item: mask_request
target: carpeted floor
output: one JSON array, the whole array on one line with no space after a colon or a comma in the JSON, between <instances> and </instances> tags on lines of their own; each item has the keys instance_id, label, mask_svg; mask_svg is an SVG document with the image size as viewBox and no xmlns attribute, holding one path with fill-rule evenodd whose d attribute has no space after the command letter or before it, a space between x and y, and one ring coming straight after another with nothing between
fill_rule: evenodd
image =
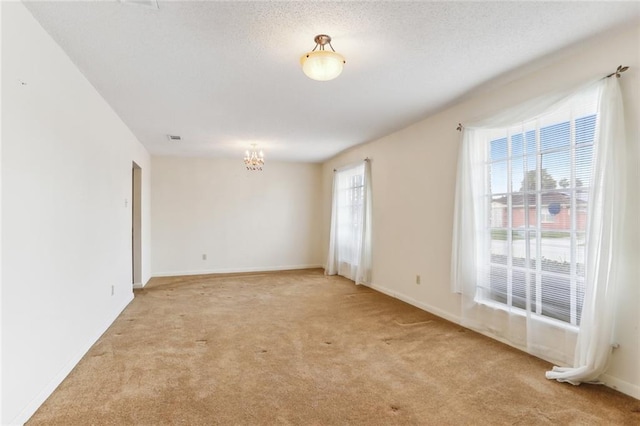
<instances>
[{"instance_id":1,"label":"carpeted floor","mask_svg":"<svg viewBox=\"0 0 640 426\"><path fill-rule=\"evenodd\" d=\"M545 362L340 277L325 277L320 269L245 275L216 275L153 279L99 340L67 378L31 419L28 425L272 425L449 425L640 424L640 402L603 386L573 386L546 380L543 373L551 366Z\"/></svg>"}]
</instances>

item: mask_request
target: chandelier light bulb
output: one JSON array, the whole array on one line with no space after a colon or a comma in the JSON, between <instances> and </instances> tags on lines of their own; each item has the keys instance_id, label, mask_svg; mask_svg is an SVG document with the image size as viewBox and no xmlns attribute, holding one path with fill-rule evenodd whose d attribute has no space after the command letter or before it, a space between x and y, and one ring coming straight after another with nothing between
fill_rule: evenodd
<instances>
[{"instance_id":1,"label":"chandelier light bulb","mask_svg":"<svg viewBox=\"0 0 640 426\"><path fill-rule=\"evenodd\" d=\"M254 171L262 171L262 167L264 164L264 154L262 150L258 152L255 148L256 144L252 144L252 150L246 150L245 153L244 162L247 170Z\"/></svg>"}]
</instances>

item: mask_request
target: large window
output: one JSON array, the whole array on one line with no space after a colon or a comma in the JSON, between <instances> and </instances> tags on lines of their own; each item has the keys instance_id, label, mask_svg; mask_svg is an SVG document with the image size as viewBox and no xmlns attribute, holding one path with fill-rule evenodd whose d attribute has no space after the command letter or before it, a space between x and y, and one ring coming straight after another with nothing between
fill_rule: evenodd
<instances>
[{"instance_id":1,"label":"large window","mask_svg":"<svg viewBox=\"0 0 640 426\"><path fill-rule=\"evenodd\" d=\"M338 250L341 255L341 262L347 264L349 267L358 265L359 261L358 255L360 247L363 223L362 219L364 195L364 167L360 167L343 171L338 171L336 177L339 181L338 192L338 204L337 208L338 220L337 238L338 240Z\"/></svg>"},{"instance_id":2,"label":"large window","mask_svg":"<svg viewBox=\"0 0 640 426\"><path fill-rule=\"evenodd\" d=\"M615 323L617 288L625 267L623 263L626 245L624 225L626 184L624 118L620 86L617 78L602 78L569 92L549 94L513 107L485 120L464 126L458 166L452 260L452 288L461 295L461 324L496 337L531 353L570 367L555 367L546 377L576 383L597 379L606 369Z\"/></svg>"},{"instance_id":3,"label":"large window","mask_svg":"<svg viewBox=\"0 0 640 426\"><path fill-rule=\"evenodd\" d=\"M591 112L576 118L555 114L533 128L519 127L496 130L488 145L488 160L486 164L487 183L486 194L492 213L487 217L486 230L490 234L489 263L489 278L480 289L480 297L517 308L527 309L527 303L533 313L579 326L585 290L585 237L590 179L592 169L593 145L597 116Z\"/></svg>"},{"instance_id":4,"label":"large window","mask_svg":"<svg viewBox=\"0 0 640 426\"><path fill-rule=\"evenodd\" d=\"M326 271L329 275L338 274L353 280L357 283L366 283L370 282L371 258L371 185L369 160L360 164L335 170L333 196L333 205L329 253Z\"/></svg>"}]
</instances>

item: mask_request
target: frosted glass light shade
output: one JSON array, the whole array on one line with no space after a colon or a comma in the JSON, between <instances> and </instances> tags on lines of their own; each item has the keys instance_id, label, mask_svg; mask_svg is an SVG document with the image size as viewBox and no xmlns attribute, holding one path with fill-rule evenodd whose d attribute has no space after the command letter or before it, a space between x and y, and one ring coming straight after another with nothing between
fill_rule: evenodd
<instances>
[{"instance_id":1,"label":"frosted glass light shade","mask_svg":"<svg viewBox=\"0 0 640 426\"><path fill-rule=\"evenodd\" d=\"M345 60L343 56L333 51L321 50L309 52L302 56L300 61L302 65L303 72L311 79L319 81L326 81L331 80L337 77L341 74Z\"/></svg>"}]
</instances>

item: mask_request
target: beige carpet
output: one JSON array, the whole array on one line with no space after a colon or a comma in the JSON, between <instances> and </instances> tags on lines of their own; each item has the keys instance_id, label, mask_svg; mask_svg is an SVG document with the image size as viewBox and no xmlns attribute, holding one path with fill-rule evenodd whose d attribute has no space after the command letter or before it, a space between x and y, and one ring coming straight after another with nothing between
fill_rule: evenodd
<instances>
[{"instance_id":1,"label":"beige carpet","mask_svg":"<svg viewBox=\"0 0 640 426\"><path fill-rule=\"evenodd\" d=\"M573 386L544 379L547 363L431 315L423 311L339 277L325 277L320 270L228 276L203 276L153 279L144 290L136 291L134 300L30 421L28 425L229 425L275 424L280 425L439 425L640 424L640 402L603 386Z\"/></svg>"}]
</instances>

